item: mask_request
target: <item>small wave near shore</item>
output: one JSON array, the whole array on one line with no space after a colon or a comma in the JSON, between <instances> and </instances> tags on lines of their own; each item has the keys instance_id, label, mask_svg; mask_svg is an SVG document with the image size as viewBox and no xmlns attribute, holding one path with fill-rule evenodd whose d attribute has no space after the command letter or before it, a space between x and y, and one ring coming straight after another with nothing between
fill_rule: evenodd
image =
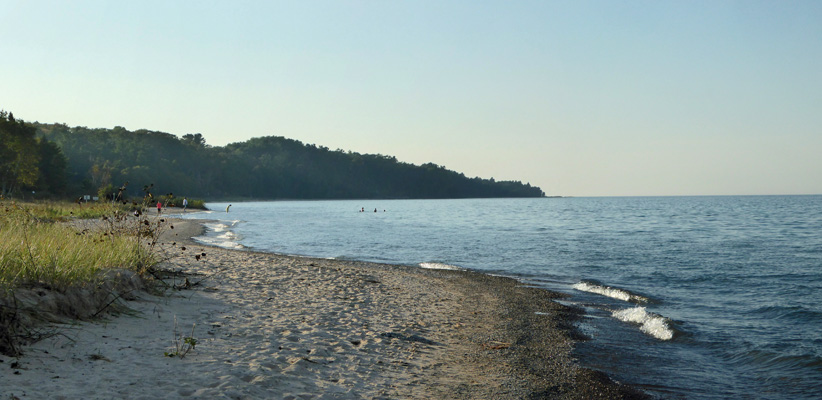
<instances>
[{"instance_id":1,"label":"small wave near shore","mask_svg":"<svg viewBox=\"0 0 822 400\"><path fill-rule=\"evenodd\" d=\"M571 286L577 290L602 295L627 302L640 303L649 303L649 298L635 294L623 289L615 288L602 285L591 282L583 281Z\"/></svg>"},{"instance_id":2,"label":"small wave near shore","mask_svg":"<svg viewBox=\"0 0 822 400\"><path fill-rule=\"evenodd\" d=\"M426 269L447 270L461 270L463 269L456 266L438 262L425 262L417 264L422 268Z\"/></svg>"},{"instance_id":3,"label":"small wave near shore","mask_svg":"<svg viewBox=\"0 0 822 400\"><path fill-rule=\"evenodd\" d=\"M639 324L641 331L660 340L671 340L674 336L674 331L670 326L668 319L660 315L648 312L645 307L638 306L632 308L624 309L612 312L613 317L625 322Z\"/></svg>"},{"instance_id":4,"label":"small wave near shore","mask_svg":"<svg viewBox=\"0 0 822 400\"><path fill-rule=\"evenodd\" d=\"M612 311L611 316L621 321L639 325L640 331L657 339L666 341L673 339L675 331L671 326L669 319L663 316L647 311L646 307L638 304L646 304L650 302L649 298L619 288L615 288L591 282L582 281L572 286L576 290L600 295L626 302L637 304L636 307Z\"/></svg>"},{"instance_id":5,"label":"small wave near shore","mask_svg":"<svg viewBox=\"0 0 822 400\"><path fill-rule=\"evenodd\" d=\"M205 221L202 223L205 228L204 234L193 238L196 241L206 245L230 249L243 249L246 247L239 243L241 236L236 233L232 228L240 222L238 219L234 221Z\"/></svg>"}]
</instances>

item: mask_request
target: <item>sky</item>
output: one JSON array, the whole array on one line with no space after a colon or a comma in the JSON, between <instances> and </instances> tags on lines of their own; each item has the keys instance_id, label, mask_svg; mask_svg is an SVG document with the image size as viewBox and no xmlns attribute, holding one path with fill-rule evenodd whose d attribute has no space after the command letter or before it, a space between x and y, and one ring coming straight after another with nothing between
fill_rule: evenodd
<instances>
[{"instance_id":1,"label":"sky","mask_svg":"<svg viewBox=\"0 0 822 400\"><path fill-rule=\"evenodd\" d=\"M201 133L209 145L220 146L262 136L282 136L329 148L395 156L401 161L416 164L431 162L473 177L515 180L541 187L550 196L599 196L822 194L822 1L690 1L216 1L0 0L0 108L26 121L103 128L147 129L175 134Z\"/></svg>"}]
</instances>

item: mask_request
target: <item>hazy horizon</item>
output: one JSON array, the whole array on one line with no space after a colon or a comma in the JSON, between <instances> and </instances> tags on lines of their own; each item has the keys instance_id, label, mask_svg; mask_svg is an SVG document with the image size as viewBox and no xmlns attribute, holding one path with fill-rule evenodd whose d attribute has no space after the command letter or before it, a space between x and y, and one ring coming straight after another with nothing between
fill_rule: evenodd
<instances>
[{"instance_id":1,"label":"hazy horizon","mask_svg":"<svg viewBox=\"0 0 822 400\"><path fill-rule=\"evenodd\" d=\"M346 151L389 155L413 164L432 162L472 177L517 180L541 187L549 197L820 194L822 187L822 2L808 1L648 2L644 1L411 2L176 2L38 1L0 0L0 78L0 107L25 121L105 128L147 129L175 134L200 133L215 146L273 135Z\"/></svg>"}]
</instances>

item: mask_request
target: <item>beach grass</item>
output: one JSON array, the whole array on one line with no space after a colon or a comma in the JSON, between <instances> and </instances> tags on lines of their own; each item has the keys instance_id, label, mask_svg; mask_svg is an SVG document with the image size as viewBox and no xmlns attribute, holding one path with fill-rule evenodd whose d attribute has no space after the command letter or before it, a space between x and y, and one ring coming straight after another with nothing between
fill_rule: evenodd
<instances>
[{"instance_id":1,"label":"beach grass","mask_svg":"<svg viewBox=\"0 0 822 400\"><path fill-rule=\"evenodd\" d=\"M77 203L54 201L28 202L24 203L0 200L0 218L27 215L28 217L43 221L65 221L71 219L93 219L128 211L128 207L117 203L105 202L84 203L80 204Z\"/></svg>"},{"instance_id":2,"label":"beach grass","mask_svg":"<svg viewBox=\"0 0 822 400\"><path fill-rule=\"evenodd\" d=\"M80 205L69 203L43 203L21 204L13 202L0 202L0 265L0 287L7 290L23 285L38 284L56 288L62 288L91 281L105 269L126 269L140 272L152 265L155 261L149 249L141 244L140 236L145 232L137 221L126 222L127 211L119 206L110 204ZM71 219L99 219L102 229L78 229L60 221Z\"/></svg>"},{"instance_id":3,"label":"beach grass","mask_svg":"<svg viewBox=\"0 0 822 400\"><path fill-rule=\"evenodd\" d=\"M21 305L17 299L18 289L39 288L58 293L85 293L82 299L62 295L64 304L59 305L60 310L69 310L67 315L96 315L114 302L120 295L104 288L111 276L108 272L127 270L142 276L159 262L153 248L161 231L161 220L153 222L142 214L139 206L133 211L127 204L97 203L78 204L53 202L21 203L0 199L0 354L15 356L21 354L20 343L30 341L35 337L21 317ZM79 311L75 309L90 302L103 302L91 306L97 312ZM24 306L35 315L49 310L38 310L38 302ZM105 292L103 298L94 294ZM47 296L47 292L39 292L41 296Z\"/></svg>"}]
</instances>

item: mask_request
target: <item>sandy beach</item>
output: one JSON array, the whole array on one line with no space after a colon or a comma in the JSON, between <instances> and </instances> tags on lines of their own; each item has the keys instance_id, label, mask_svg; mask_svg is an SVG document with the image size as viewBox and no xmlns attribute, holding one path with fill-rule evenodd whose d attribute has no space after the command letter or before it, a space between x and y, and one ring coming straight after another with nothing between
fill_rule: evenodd
<instances>
[{"instance_id":1,"label":"sandy beach","mask_svg":"<svg viewBox=\"0 0 822 400\"><path fill-rule=\"evenodd\" d=\"M78 321L43 327L47 337L25 348L20 358L0 356L0 398L109 399L209 398L254 399L522 399L531 398L590 399L643 398L642 394L593 371L581 368L571 355L576 336L570 327L577 312L554 301L560 294L521 286L516 280L469 272L286 256L203 246L190 239L202 232L201 221L173 219L161 240L162 268L181 272L164 280L175 287L163 291L126 289L119 311L93 321ZM173 340L188 336L196 338L196 347L182 357L165 356L178 350Z\"/></svg>"}]
</instances>

